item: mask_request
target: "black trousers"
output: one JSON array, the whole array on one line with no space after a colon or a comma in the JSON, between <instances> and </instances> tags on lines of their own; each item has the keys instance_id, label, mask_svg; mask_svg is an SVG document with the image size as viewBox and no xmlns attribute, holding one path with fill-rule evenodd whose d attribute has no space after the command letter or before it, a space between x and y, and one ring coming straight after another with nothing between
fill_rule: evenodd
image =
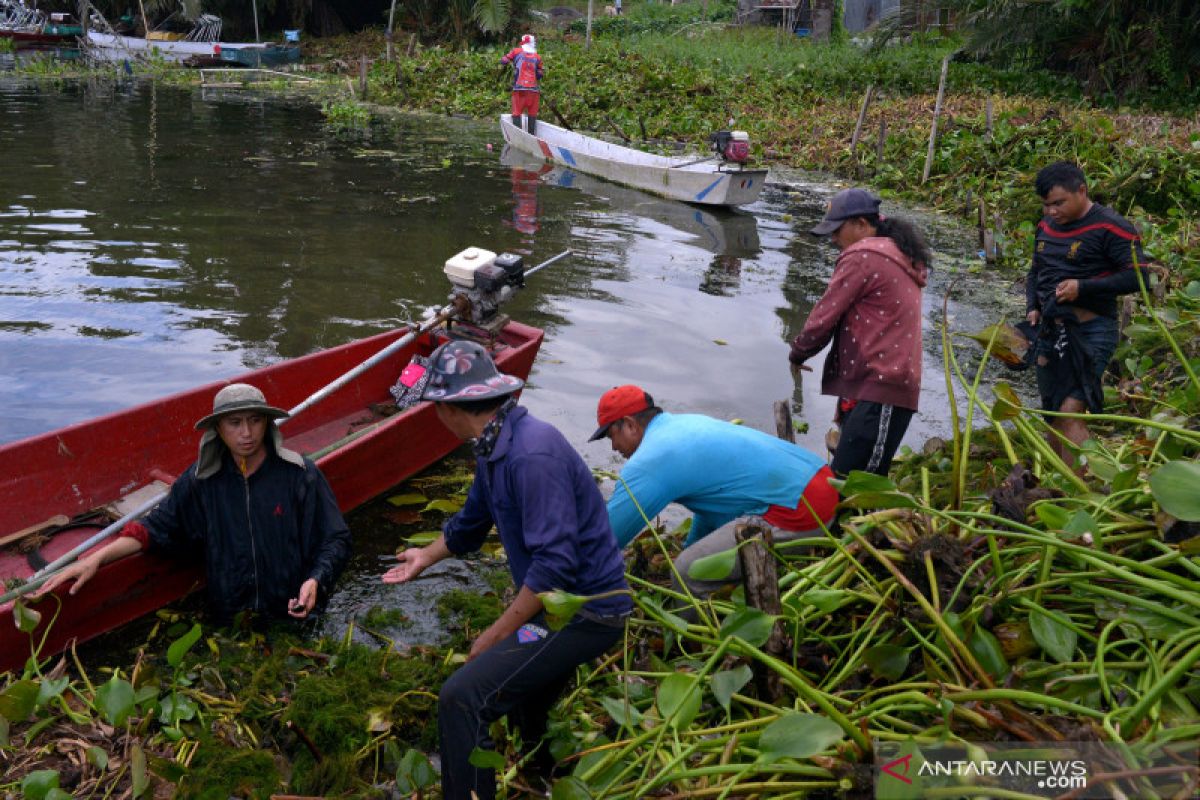
<instances>
[{"instance_id":1,"label":"black trousers","mask_svg":"<svg viewBox=\"0 0 1200 800\"><path fill-rule=\"evenodd\" d=\"M842 418L840 437L831 466L834 473L840 477L845 477L850 471L857 470L883 475L887 474L894 456L914 414L913 410L860 399L853 408Z\"/></svg>"},{"instance_id":2,"label":"black trousers","mask_svg":"<svg viewBox=\"0 0 1200 800\"><path fill-rule=\"evenodd\" d=\"M489 725L505 715L520 730L523 741L532 745L545 734L548 713L565 688L578 666L602 654L621 638L624 627L577 617L561 631L551 631L540 613L522 628L460 668L442 685L438 707L443 797L447 800L470 800L472 792L481 800L490 800L496 796L495 770L478 768L468 762L474 748L492 749Z\"/></svg>"}]
</instances>

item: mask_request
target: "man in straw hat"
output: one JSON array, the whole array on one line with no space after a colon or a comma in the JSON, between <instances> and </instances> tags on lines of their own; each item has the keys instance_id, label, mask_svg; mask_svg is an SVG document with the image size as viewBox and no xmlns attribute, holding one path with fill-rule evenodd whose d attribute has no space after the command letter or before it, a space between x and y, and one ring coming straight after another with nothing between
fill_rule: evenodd
<instances>
[{"instance_id":1,"label":"man in straw hat","mask_svg":"<svg viewBox=\"0 0 1200 800\"><path fill-rule=\"evenodd\" d=\"M465 664L441 687L438 712L443 796L448 800L489 799L497 794L494 770L471 765L472 750L492 748L489 724L506 715L528 745L537 745L545 731L548 712L579 665L602 654L620 638L631 606L621 560L602 498L588 468L558 430L518 407L514 393L523 387L521 379L500 373L484 348L474 342L452 341L433 353L430 380L421 399L434 401L438 419L460 439L472 441L476 459L475 479L463 508L445 523L441 537L426 547L409 549L399 554L399 564L381 577L387 584L413 580L427 568L450 556L461 556L479 549L494 526L498 532L518 594L502 615L473 642ZM547 623L539 594L551 589L594 598L562 629L555 631ZM544 743L534 753L534 766L544 770L553 763Z\"/></svg>"},{"instance_id":2,"label":"man in straw hat","mask_svg":"<svg viewBox=\"0 0 1200 800\"><path fill-rule=\"evenodd\" d=\"M281 433L271 420L287 417L287 411L268 405L262 391L248 384L230 384L215 394L212 413L197 421L195 428L204 432L200 440L198 459L174 482L166 498L143 519L126 525L117 539L64 569L37 592L41 595L68 581L75 581L69 593L77 594L102 565L145 549L182 558L204 558L209 606L219 621L228 621L237 612L249 610L273 617L305 619L326 596L345 565L350 551L350 534L327 480L311 460L283 447Z\"/></svg>"}]
</instances>

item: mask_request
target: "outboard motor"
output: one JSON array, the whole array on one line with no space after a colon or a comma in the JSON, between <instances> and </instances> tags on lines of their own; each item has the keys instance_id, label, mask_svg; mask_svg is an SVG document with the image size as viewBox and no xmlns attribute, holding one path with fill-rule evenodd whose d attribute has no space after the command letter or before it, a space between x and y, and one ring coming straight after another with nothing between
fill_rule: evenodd
<instances>
[{"instance_id":1,"label":"outboard motor","mask_svg":"<svg viewBox=\"0 0 1200 800\"><path fill-rule=\"evenodd\" d=\"M750 141L748 133L744 131L719 131L710 135L709 139L712 150L724 161L740 164L746 163L750 155Z\"/></svg>"}]
</instances>

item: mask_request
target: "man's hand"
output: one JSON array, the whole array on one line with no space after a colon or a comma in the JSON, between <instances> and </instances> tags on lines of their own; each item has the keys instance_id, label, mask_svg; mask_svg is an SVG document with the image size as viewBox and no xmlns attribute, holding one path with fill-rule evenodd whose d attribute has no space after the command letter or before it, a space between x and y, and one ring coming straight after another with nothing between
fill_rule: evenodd
<instances>
[{"instance_id":1,"label":"man's hand","mask_svg":"<svg viewBox=\"0 0 1200 800\"><path fill-rule=\"evenodd\" d=\"M800 363L802 364L791 363L791 372L794 379L800 378L802 372L812 372L812 368L806 364Z\"/></svg>"},{"instance_id":2,"label":"man's hand","mask_svg":"<svg viewBox=\"0 0 1200 800\"><path fill-rule=\"evenodd\" d=\"M397 556L399 563L394 567L388 570L382 577L382 582L390 584L401 583L414 579L437 560L432 559L425 548L408 548Z\"/></svg>"},{"instance_id":3,"label":"man's hand","mask_svg":"<svg viewBox=\"0 0 1200 800\"><path fill-rule=\"evenodd\" d=\"M1028 312L1025 319L1032 325L1036 326L1040 323L1041 313L1039 310L1035 309Z\"/></svg>"},{"instance_id":4,"label":"man's hand","mask_svg":"<svg viewBox=\"0 0 1200 800\"><path fill-rule=\"evenodd\" d=\"M32 597L39 597L50 592L55 588L73 579L74 584L69 591L69 595L75 595L96 573L100 564L98 558L94 556L78 560L53 576L38 589L32 593Z\"/></svg>"},{"instance_id":5,"label":"man's hand","mask_svg":"<svg viewBox=\"0 0 1200 800\"><path fill-rule=\"evenodd\" d=\"M1070 303L1076 300L1079 295L1079 281L1076 279L1070 279L1060 282L1055 289L1055 294L1056 300L1060 303Z\"/></svg>"},{"instance_id":6,"label":"man's hand","mask_svg":"<svg viewBox=\"0 0 1200 800\"><path fill-rule=\"evenodd\" d=\"M314 608L318 598L319 583L313 578L309 578L301 586L297 597L290 600L288 604L288 615L300 619L307 617Z\"/></svg>"},{"instance_id":7,"label":"man's hand","mask_svg":"<svg viewBox=\"0 0 1200 800\"><path fill-rule=\"evenodd\" d=\"M495 628L494 624L479 635L472 643L467 658L468 662L475 658L492 647L502 639L503 635L498 633Z\"/></svg>"}]
</instances>

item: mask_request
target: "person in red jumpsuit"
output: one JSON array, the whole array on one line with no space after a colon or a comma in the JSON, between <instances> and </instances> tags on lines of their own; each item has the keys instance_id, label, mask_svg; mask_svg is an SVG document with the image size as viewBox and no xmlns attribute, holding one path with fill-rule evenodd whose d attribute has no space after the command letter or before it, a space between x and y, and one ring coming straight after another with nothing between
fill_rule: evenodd
<instances>
[{"instance_id":1,"label":"person in red jumpsuit","mask_svg":"<svg viewBox=\"0 0 1200 800\"><path fill-rule=\"evenodd\" d=\"M512 116L514 125L519 125L520 115L525 115L525 128L531 135L535 132L540 96L539 83L544 75L544 69L542 61L536 50L536 40L532 35L527 34L521 37L520 46L513 49L500 60L502 65L512 65L514 72L514 80L512 88Z\"/></svg>"}]
</instances>

